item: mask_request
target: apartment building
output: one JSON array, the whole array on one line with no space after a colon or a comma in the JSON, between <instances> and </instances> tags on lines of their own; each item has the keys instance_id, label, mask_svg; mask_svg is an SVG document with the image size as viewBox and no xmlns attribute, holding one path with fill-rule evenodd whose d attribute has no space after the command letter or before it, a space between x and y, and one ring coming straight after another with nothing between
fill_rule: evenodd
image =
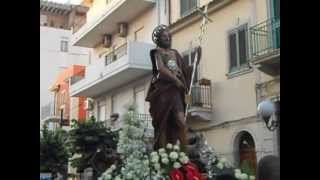
<instances>
[{"instance_id":1,"label":"apartment building","mask_svg":"<svg viewBox=\"0 0 320 180\"><path fill-rule=\"evenodd\" d=\"M86 1L90 8L87 13L86 20L73 34L71 41L74 46L93 48L92 63L86 67L85 78L70 86L70 96L84 96L92 99L92 108L88 109L88 115L93 115L113 127L121 127L121 117L129 104L136 104L142 119L149 120L148 110L149 104L144 101L151 77L151 65L149 57L149 50L154 47L151 38L152 30L159 24L168 24L172 33L172 47L178 50L186 61L195 54L193 50L197 45L197 38L200 32L202 17L196 9L208 4L208 16L213 22L208 24L202 47L202 58L196 76L192 92L193 97L187 121L188 126L203 132L209 142L219 154L224 156L236 166L248 161L252 169L256 169L256 163L261 157L271 154L279 154L279 130L273 131L268 130L264 121L257 117L257 106L260 101L268 99L280 105L280 40L280 15L279 0L265 0L261 1L253 0L154 0L90 0ZM279 115L271 118L279 118Z\"/></svg>"},{"instance_id":2,"label":"apartment building","mask_svg":"<svg viewBox=\"0 0 320 180\"><path fill-rule=\"evenodd\" d=\"M215 0L211 1L182 0L170 2L170 29L173 34L172 39L173 47L184 54L187 60L189 54L193 55L191 46L198 46L195 42L200 32L202 18L196 8L208 4L208 17L214 22L207 24L207 32L204 38L202 48L202 60L197 70L196 85L197 90L193 94L199 97L197 107L191 113L188 120L189 126L204 132L209 144L213 145L218 154L225 155L234 165L240 165L245 161L249 161L251 168L255 169L257 161L263 156L271 154L279 155L279 130L269 132L264 121L257 117L257 104L266 99L274 101L278 108L277 114L280 115L280 9L279 0ZM279 118L278 115L271 118Z\"/></svg>"},{"instance_id":3,"label":"apartment building","mask_svg":"<svg viewBox=\"0 0 320 180\"><path fill-rule=\"evenodd\" d=\"M90 63L90 48L76 47L71 46L70 40L72 33L72 29L74 29L74 24L86 15L87 7L76 5L54 3L46 1L40 1L40 121L54 115L54 94L49 91L49 88L54 82L59 73L74 64L81 65L86 65Z\"/></svg>"},{"instance_id":4,"label":"apartment building","mask_svg":"<svg viewBox=\"0 0 320 180\"><path fill-rule=\"evenodd\" d=\"M61 126L66 129L70 129L71 120L75 119L80 122L86 120L85 101L86 97L70 97L69 92L69 87L80 79L84 77L85 70L85 66L77 65L73 65L68 68L60 72L55 81L49 89L53 93L54 97L53 106L53 112L52 116L48 116L45 120L52 126L56 128Z\"/></svg>"},{"instance_id":5,"label":"apartment building","mask_svg":"<svg viewBox=\"0 0 320 180\"><path fill-rule=\"evenodd\" d=\"M115 129L121 127L121 117L126 112L129 105L135 104L139 113L141 118L147 121L151 119L148 113L149 105L145 100L151 77L151 71L152 67L149 55L149 51L156 46L152 43L152 32L155 26L159 24L166 24L168 21L168 10L166 1L159 1L158 5L156 1L150 0L94 0L92 1L84 1L90 8L87 13L86 19L79 29L74 31L71 41L74 46L93 48L92 63L86 67L85 78L72 85L70 89L70 95L75 97L80 96L84 96L90 98L92 103L92 108L88 109L88 116L94 115L99 121L104 121Z\"/></svg>"}]
</instances>

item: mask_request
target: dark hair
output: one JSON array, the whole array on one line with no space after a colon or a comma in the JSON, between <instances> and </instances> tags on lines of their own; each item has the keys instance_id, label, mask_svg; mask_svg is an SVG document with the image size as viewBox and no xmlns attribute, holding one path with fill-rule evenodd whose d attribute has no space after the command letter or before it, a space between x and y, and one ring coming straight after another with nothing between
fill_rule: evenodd
<instances>
[{"instance_id":1,"label":"dark hair","mask_svg":"<svg viewBox=\"0 0 320 180\"><path fill-rule=\"evenodd\" d=\"M168 30L168 27L166 25L160 24L162 25L159 25L153 30L152 35L152 39L155 44L159 45L160 41L160 37L162 33L166 30Z\"/></svg>"},{"instance_id":2,"label":"dark hair","mask_svg":"<svg viewBox=\"0 0 320 180\"><path fill-rule=\"evenodd\" d=\"M269 156L265 156L259 161L258 165L257 174L258 180L280 180L280 158L276 156L272 155L267 155Z\"/></svg>"}]
</instances>

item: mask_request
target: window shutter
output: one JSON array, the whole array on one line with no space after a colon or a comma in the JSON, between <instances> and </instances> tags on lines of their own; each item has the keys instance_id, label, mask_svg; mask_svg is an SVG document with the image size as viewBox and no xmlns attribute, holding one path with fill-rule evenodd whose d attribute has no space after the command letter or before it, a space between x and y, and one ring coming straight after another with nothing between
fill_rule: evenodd
<instances>
[{"instance_id":1,"label":"window shutter","mask_svg":"<svg viewBox=\"0 0 320 180\"><path fill-rule=\"evenodd\" d=\"M229 51L230 55L229 53L230 59L230 71L231 71L235 68L237 67L237 52L236 39L236 35L234 32L233 34L229 34Z\"/></svg>"},{"instance_id":2,"label":"window shutter","mask_svg":"<svg viewBox=\"0 0 320 180\"><path fill-rule=\"evenodd\" d=\"M240 65L243 65L247 63L247 47L246 32L246 28L242 28L244 29L240 29L238 35L239 41L238 46L239 44L239 57Z\"/></svg>"},{"instance_id":3,"label":"window shutter","mask_svg":"<svg viewBox=\"0 0 320 180\"><path fill-rule=\"evenodd\" d=\"M197 0L188 0L190 1L190 5L189 10L195 9L197 6Z\"/></svg>"},{"instance_id":4,"label":"window shutter","mask_svg":"<svg viewBox=\"0 0 320 180\"><path fill-rule=\"evenodd\" d=\"M180 5L181 11L180 9L181 13L181 16L185 15L186 12L188 8L188 0L180 0Z\"/></svg>"}]
</instances>

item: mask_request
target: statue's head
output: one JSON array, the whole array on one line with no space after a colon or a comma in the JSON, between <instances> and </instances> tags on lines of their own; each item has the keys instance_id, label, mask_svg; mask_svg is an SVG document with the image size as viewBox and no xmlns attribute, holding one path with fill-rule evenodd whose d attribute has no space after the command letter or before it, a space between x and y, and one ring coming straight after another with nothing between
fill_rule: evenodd
<instances>
[{"instance_id":1,"label":"statue's head","mask_svg":"<svg viewBox=\"0 0 320 180\"><path fill-rule=\"evenodd\" d=\"M164 48L170 48L171 46L171 35L167 26L165 25L158 25L153 31L152 35L152 39L155 44L159 47Z\"/></svg>"}]
</instances>

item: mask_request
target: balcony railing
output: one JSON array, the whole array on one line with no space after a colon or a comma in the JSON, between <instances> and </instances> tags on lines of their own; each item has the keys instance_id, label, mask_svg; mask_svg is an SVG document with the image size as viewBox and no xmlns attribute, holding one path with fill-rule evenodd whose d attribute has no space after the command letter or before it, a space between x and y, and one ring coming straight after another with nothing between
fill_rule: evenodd
<instances>
[{"instance_id":1,"label":"balcony railing","mask_svg":"<svg viewBox=\"0 0 320 180\"><path fill-rule=\"evenodd\" d=\"M192 96L191 107L199 107L204 108L211 109L212 105L211 87L211 85L194 85L192 88Z\"/></svg>"},{"instance_id":2,"label":"balcony railing","mask_svg":"<svg viewBox=\"0 0 320 180\"><path fill-rule=\"evenodd\" d=\"M138 119L143 122L145 128L144 132L145 130L146 137L153 137L153 130L152 119L150 115L151 114L132 113L131 116L133 118ZM119 122L112 122L112 120L110 119L103 121L106 127L114 128L116 129L121 128L121 122L119 125ZM121 119L119 119L115 121L119 121ZM119 127L116 127L117 126Z\"/></svg>"},{"instance_id":3,"label":"balcony railing","mask_svg":"<svg viewBox=\"0 0 320 180\"><path fill-rule=\"evenodd\" d=\"M106 66L114 62L124 56L127 55L127 43L126 43L122 45L111 52L105 56L105 64Z\"/></svg>"},{"instance_id":4,"label":"balcony railing","mask_svg":"<svg viewBox=\"0 0 320 180\"><path fill-rule=\"evenodd\" d=\"M280 18L275 17L267 20L254 26L249 29L250 38L251 42L251 58L255 58L258 56L264 55L272 52L280 48Z\"/></svg>"},{"instance_id":5,"label":"balcony railing","mask_svg":"<svg viewBox=\"0 0 320 180\"><path fill-rule=\"evenodd\" d=\"M146 137L153 137L153 133L154 131L152 123L152 119L150 115L151 114L145 114L135 113L131 115L133 116L131 117L136 118L142 121L143 121L145 128L146 126L145 130L145 133Z\"/></svg>"}]
</instances>

